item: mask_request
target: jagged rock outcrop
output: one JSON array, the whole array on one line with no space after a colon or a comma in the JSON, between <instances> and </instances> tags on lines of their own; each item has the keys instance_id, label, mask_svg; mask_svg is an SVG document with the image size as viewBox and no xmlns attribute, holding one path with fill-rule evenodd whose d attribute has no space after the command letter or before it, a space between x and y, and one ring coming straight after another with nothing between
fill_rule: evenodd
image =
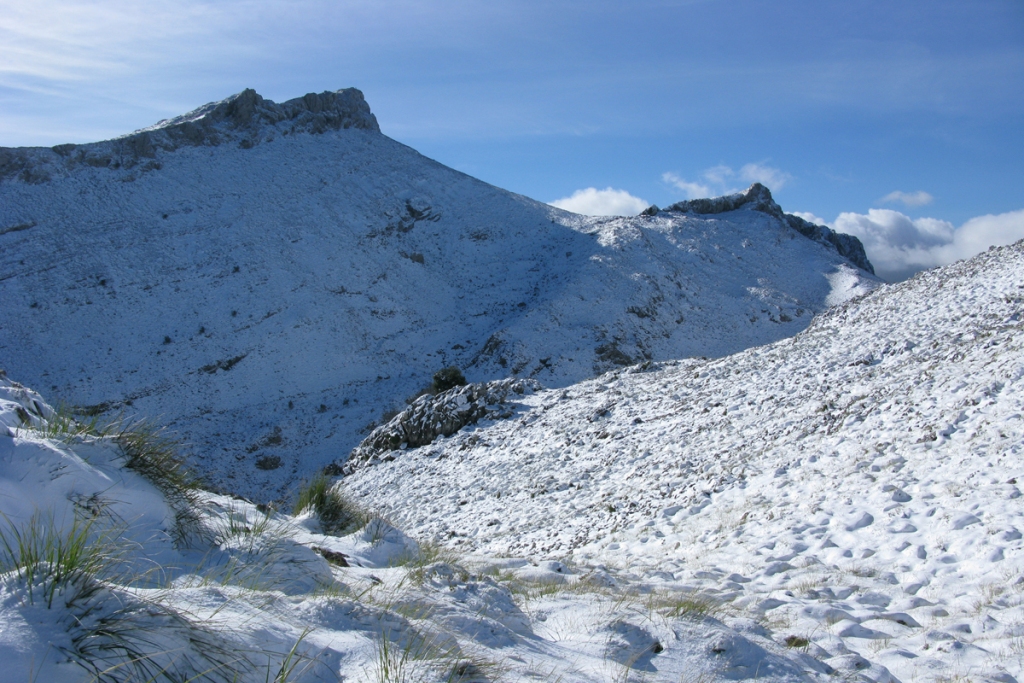
<instances>
[{"instance_id":1,"label":"jagged rock outcrop","mask_svg":"<svg viewBox=\"0 0 1024 683\"><path fill-rule=\"evenodd\" d=\"M83 145L65 144L49 148L0 148L0 181L13 180L30 183L42 183L82 166L148 171L160 169L159 153L173 151L182 147L213 146L234 142L246 149L271 140L276 136L303 133L319 134L331 130L354 128L380 133L379 126L361 91L353 87L332 92L312 93L279 104L264 98L250 88L222 101L207 104L181 116L162 121L153 126L113 140Z\"/></svg>"},{"instance_id":2,"label":"jagged rock outcrop","mask_svg":"<svg viewBox=\"0 0 1024 683\"><path fill-rule=\"evenodd\" d=\"M405 448L414 448L431 444L438 436L450 436L466 426L476 423L482 418L501 419L510 417L514 411L513 399L540 389L541 385L536 380L511 378L495 381L462 385L436 395L427 394L418 398L408 407L385 424L378 427L353 450L341 471L347 474L363 464L373 464L385 458L388 452Z\"/></svg>"},{"instance_id":3,"label":"jagged rock outcrop","mask_svg":"<svg viewBox=\"0 0 1024 683\"><path fill-rule=\"evenodd\" d=\"M151 133L165 133L170 137L190 142L203 140L205 135L211 140L217 140L217 133L226 130L253 131L263 126L289 122L287 132L306 132L317 133L345 128L358 128L380 132L378 124L361 91L352 87L332 92L312 93L279 104L264 98L250 88L222 101L207 104L189 113L167 120L127 136L131 138Z\"/></svg>"},{"instance_id":4,"label":"jagged rock outcrop","mask_svg":"<svg viewBox=\"0 0 1024 683\"><path fill-rule=\"evenodd\" d=\"M711 198L701 198L688 200L675 203L663 210L673 212L703 214L717 214L735 210L747 205L752 209L771 215L778 218L782 218L783 212L781 208L774 200L768 188L760 183L754 183L745 191L738 193Z\"/></svg>"},{"instance_id":5,"label":"jagged rock outcrop","mask_svg":"<svg viewBox=\"0 0 1024 683\"><path fill-rule=\"evenodd\" d=\"M760 183L754 183L746 191L720 197L692 199L676 203L663 210L672 212L702 214L716 214L736 210L745 206L783 220L791 227L806 237L831 247L859 267L868 272L874 274L874 270L859 239L853 236L837 233L827 227L814 224L792 214L785 214L773 198L769 189ZM649 214L645 211L643 215L656 215L657 207L651 207L655 213Z\"/></svg>"}]
</instances>

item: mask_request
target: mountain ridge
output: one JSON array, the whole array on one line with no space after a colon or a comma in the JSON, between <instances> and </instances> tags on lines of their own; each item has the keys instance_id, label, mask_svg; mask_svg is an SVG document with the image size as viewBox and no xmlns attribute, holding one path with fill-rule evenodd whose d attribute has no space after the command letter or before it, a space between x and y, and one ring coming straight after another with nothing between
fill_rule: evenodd
<instances>
[{"instance_id":1,"label":"mountain ridge","mask_svg":"<svg viewBox=\"0 0 1024 683\"><path fill-rule=\"evenodd\" d=\"M248 88L221 101L209 103L187 113L108 141L80 144L62 144L51 147L0 148L0 180L16 178L24 182L43 183L58 175L70 172L80 165L116 169L140 167L142 171L158 170L157 152L171 152L183 146L215 146L236 140L244 149L272 140L273 136L303 133L320 134L326 131L353 128L380 132L379 126L360 90L352 88L308 94L278 104L259 95L255 90Z\"/></svg>"},{"instance_id":2,"label":"mountain ridge","mask_svg":"<svg viewBox=\"0 0 1024 683\"><path fill-rule=\"evenodd\" d=\"M670 205L663 211L712 215L736 210L746 205L756 210L786 221L790 226L808 238L834 247L837 252L867 272L874 274L874 268L868 259L862 244L856 236L836 232L825 226L817 225L795 215L785 213L774 200L768 188L760 183L756 182L744 191L715 198L705 198L686 200ZM659 210L655 205L645 211L643 215L656 215Z\"/></svg>"},{"instance_id":3,"label":"mountain ridge","mask_svg":"<svg viewBox=\"0 0 1024 683\"><path fill-rule=\"evenodd\" d=\"M719 356L792 335L828 306L873 289L879 281L840 254L832 243L808 239L784 220L746 205L714 215L662 211L654 216L598 218L575 215L481 182L442 165L379 133L368 107L355 106L366 126L320 127L317 95L275 105L248 91L143 132L151 140L196 126L239 144L152 146L153 159L127 165L113 152L118 140L89 146L82 154L102 161L61 164L44 180L8 174L0 183L0 290L11 316L0 323L0 358L8 371L89 412L158 415L195 447L202 470L219 486L257 499L284 497L291 483L350 451L388 410L400 408L442 367L458 364L473 382L520 376L561 387L629 363L692 356ZM71 160L45 149L46 159Z\"/></svg>"}]
</instances>

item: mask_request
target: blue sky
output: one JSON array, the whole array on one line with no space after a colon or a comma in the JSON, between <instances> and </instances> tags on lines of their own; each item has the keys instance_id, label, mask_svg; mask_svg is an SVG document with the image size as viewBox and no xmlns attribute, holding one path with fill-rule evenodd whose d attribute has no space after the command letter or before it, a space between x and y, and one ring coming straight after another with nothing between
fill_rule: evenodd
<instances>
[{"instance_id":1,"label":"blue sky","mask_svg":"<svg viewBox=\"0 0 1024 683\"><path fill-rule=\"evenodd\" d=\"M995 242L1024 237L1024 2L1015 0L864 2L731 0L535 1L475 1L180 0L158 3L117 0L82 2L0 0L0 146L85 142L117 136L250 87L278 102L310 92L354 86L363 90L385 133L452 167L516 192L590 212L630 211L644 203L667 204L702 193L718 194L764 180L784 208L861 235L873 260L892 280Z\"/></svg>"}]
</instances>

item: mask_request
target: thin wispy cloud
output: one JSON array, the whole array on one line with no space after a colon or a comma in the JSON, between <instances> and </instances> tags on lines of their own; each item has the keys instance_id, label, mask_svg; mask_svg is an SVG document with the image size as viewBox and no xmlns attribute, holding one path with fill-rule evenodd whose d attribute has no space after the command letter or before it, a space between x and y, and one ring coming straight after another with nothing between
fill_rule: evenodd
<instances>
[{"instance_id":1,"label":"thin wispy cloud","mask_svg":"<svg viewBox=\"0 0 1024 683\"><path fill-rule=\"evenodd\" d=\"M714 192L709 185L701 183L688 181L674 173L670 172L666 172L662 174L662 180L672 187L685 193L688 200L689 199L708 197Z\"/></svg>"},{"instance_id":2,"label":"thin wispy cloud","mask_svg":"<svg viewBox=\"0 0 1024 683\"><path fill-rule=\"evenodd\" d=\"M638 214L650 205L647 201L632 195L628 191L615 189L610 187L600 190L592 187L575 191L571 196L549 202L550 205L579 214L595 216L632 216Z\"/></svg>"},{"instance_id":3,"label":"thin wispy cloud","mask_svg":"<svg viewBox=\"0 0 1024 683\"><path fill-rule=\"evenodd\" d=\"M789 173L762 163L746 163L738 171L727 165L718 165L707 169L701 173L698 180L690 181L673 172L662 173L662 181L672 188L685 193L687 199L703 198L736 193L753 183L758 182L767 186L770 190L777 191L787 184L793 178ZM744 187L739 187L735 183L740 183Z\"/></svg>"},{"instance_id":4,"label":"thin wispy cloud","mask_svg":"<svg viewBox=\"0 0 1024 683\"><path fill-rule=\"evenodd\" d=\"M741 168L738 174L739 178L749 183L758 182L768 187L772 190L779 190L789 182L792 178L790 174L778 169L763 164L753 163L748 163Z\"/></svg>"},{"instance_id":5,"label":"thin wispy cloud","mask_svg":"<svg viewBox=\"0 0 1024 683\"><path fill-rule=\"evenodd\" d=\"M926 205L933 201L933 196L925 191L920 191L909 193L901 191L893 191L880 200L884 203L901 203L908 207L914 207Z\"/></svg>"},{"instance_id":6,"label":"thin wispy cloud","mask_svg":"<svg viewBox=\"0 0 1024 683\"><path fill-rule=\"evenodd\" d=\"M57 83L99 82L142 70L159 62L181 64L218 51L218 45L232 44L230 49L244 48L233 41L228 27L240 18L230 11L215 4L196 2L176 3L172 6L142 5L124 0L75 4L45 0L29 3L0 2L0 32L4 37L0 74L0 81L9 87L36 80ZM242 9L237 2L232 9Z\"/></svg>"}]
</instances>

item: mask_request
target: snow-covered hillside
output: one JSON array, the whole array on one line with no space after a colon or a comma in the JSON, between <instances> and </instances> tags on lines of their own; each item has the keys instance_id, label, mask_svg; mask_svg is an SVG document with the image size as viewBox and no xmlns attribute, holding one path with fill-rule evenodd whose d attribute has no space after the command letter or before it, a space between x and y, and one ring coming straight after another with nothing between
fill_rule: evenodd
<instances>
[{"instance_id":1,"label":"snow-covered hillside","mask_svg":"<svg viewBox=\"0 0 1024 683\"><path fill-rule=\"evenodd\" d=\"M423 388L440 368L457 364L471 380L534 376L547 386L565 386L621 364L695 356L719 356L795 334L827 306L872 289L878 281L841 256L828 228L802 232L759 185L735 197L731 212L701 214L676 210L636 218L594 219L570 214L457 173L380 134L361 93L352 89L274 104L249 91L115 141L0 151L0 365L29 385L91 411L159 416L192 445L206 475L221 488L265 500L284 495L290 484L350 450L380 416Z\"/></svg>"},{"instance_id":2,"label":"snow-covered hillside","mask_svg":"<svg viewBox=\"0 0 1024 683\"><path fill-rule=\"evenodd\" d=\"M1024 501L1020 493L1024 462L1024 241L882 288L823 313L796 337L715 360L692 359L639 365L562 389L523 393L504 401L508 419L488 420L419 448L364 446L343 486L415 536L478 553L554 557L626 572L667 587L700 589L841 670L885 681L889 671L902 681L1015 681L1024 672ZM420 422L430 423L430 411L417 405ZM398 431L405 416L400 414L388 428Z\"/></svg>"},{"instance_id":3,"label":"snow-covered hillside","mask_svg":"<svg viewBox=\"0 0 1024 683\"><path fill-rule=\"evenodd\" d=\"M628 576L601 571L582 572L562 563L535 559L465 558L417 543L381 519L360 515L339 535L323 534L323 516L307 509L296 518L227 496L214 495L168 480L174 454L157 433L130 425L98 430L69 420L34 392L0 375L0 679L4 683L184 683L301 683L353 681L372 683L483 683L501 681L561 681L565 683L706 681L744 677L780 683L830 681L831 668L801 650L773 640L766 629L722 610L706 595L686 589L662 590Z\"/></svg>"}]
</instances>

